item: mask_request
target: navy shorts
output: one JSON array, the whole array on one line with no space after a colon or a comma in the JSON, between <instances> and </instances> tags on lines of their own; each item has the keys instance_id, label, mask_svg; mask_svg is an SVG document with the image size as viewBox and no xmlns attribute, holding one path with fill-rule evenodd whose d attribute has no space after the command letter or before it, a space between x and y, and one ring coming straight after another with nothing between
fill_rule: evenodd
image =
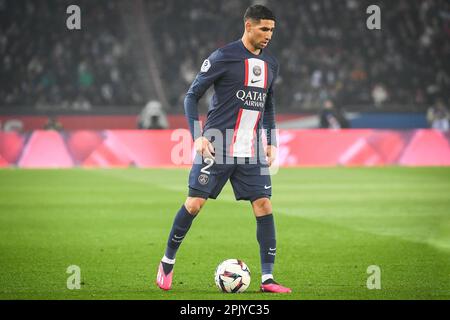
<instances>
[{"instance_id":1,"label":"navy shorts","mask_svg":"<svg viewBox=\"0 0 450 320\"><path fill-rule=\"evenodd\" d=\"M189 197L198 197L206 199L211 198L216 199L227 181L230 180L235 196L236 200L246 200L253 201L262 197L269 198L272 196L271 190L272 188L270 175L261 173L268 173L268 164L238 164L216 163L209 159L205 159L200 163L201 158L197 153L196 158L189 175Z\"/></svg>"}]
</instances>

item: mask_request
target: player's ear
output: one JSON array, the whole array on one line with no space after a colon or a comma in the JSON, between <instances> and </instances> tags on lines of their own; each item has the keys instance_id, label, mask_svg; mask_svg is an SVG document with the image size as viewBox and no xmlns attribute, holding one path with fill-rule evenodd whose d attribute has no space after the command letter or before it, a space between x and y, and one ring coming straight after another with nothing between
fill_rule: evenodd
<instances>
[{"instance_id":1,"label":"player's ear","mask_svg":"<svg viewBox=\"0 0 450 320\"><path fill-rule=\"evenodd\" d=\"M252 23L251 19L247 19L245 22L245 30L246 32L250 32L252 27Z\"/></svg>"}]
</instances>

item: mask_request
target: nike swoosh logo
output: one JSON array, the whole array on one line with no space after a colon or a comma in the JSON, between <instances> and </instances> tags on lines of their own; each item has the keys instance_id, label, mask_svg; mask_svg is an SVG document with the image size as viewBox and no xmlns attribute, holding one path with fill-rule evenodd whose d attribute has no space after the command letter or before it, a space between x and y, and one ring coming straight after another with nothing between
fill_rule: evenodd
<instances>
[{"instance_id":1,"label":"nike swoosh logo","mask_svg":"<svg viewBox=\"0 0 450 320\"><path fill-rule=\"evenodd\" d=\"M260 81L261 81L261 79L254 81L252 78L251 83L256 83Z\"/></svg>"},{"instance_id":2,"label":"nike swoosh logo","mask_svg":"<svg viewBox=\"0 0 450 320\"><path fill-rule=\"evenodd\" d=\"M174 238L179 239L185 238L183 237L185 236L180 236L174 235Z\"/></svg>"},{"instance_id":3,"label":"nike swoosh logo","mask_svg":"<svg viewBox=\"0 0 450 320\"><path fill-rule=\"evenodd\" d=\"M266 186L265 184L264 188L266 189L270 189L272 187L270 186Z\"/></svg>"},{"instance_id":4,"label":"nike swoosh logo","mask_svg":"<svg viewBox=\"0 0 450 320\"><path fill-rule=\"evenodd\" d=\"M273 251L277 249L275 248L269 248L269 250Z\"/></svg>"}]
</instances>

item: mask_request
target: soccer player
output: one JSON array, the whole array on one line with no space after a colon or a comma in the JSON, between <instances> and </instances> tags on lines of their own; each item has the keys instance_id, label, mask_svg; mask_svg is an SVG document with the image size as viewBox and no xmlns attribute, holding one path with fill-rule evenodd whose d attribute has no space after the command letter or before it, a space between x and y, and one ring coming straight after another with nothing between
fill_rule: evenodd
<instances>
[{"instance_id":1,"label":"soccer player","mask_svg":"<svg viewBox=\"0 0 450 320\"><path fill-rule=\"evenodd\" d=\"M159 265L156 282L161 289L167 290L171 288L176 253L196 216L208 198L216 199L226 182L230 180L237 200L250 200L256 219L257 230L256 234L260 249L262 275L261 290L265 292L282 293L290 293L291 289L285 287L276 282L273 277L276 248L275 226L270 198L272 185L268 169L275 159L276 145L274 110L274 86L279 67L275 58L265 49L271 39L275 26L275 15L263 5L254 5L247 8L244 17L244 33L241 39L228 44L212 53L203 63L200 71L187 92L184 103L185 111L197 153L189 177L189 191L187 199L176 215L169 236L165 253ZM198 102L210 85L214 85L215 93L211 101L205 125L202 131L198 119ZM264 151L261 130L266 129L267 147Z\"/></svg>"}]
</instances>

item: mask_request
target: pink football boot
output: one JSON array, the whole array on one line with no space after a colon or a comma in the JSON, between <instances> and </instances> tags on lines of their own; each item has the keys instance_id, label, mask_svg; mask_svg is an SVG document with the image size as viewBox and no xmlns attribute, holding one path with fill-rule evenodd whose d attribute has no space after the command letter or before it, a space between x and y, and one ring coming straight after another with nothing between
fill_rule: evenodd
<instances>
[{"instance_id":1,"label":"pink football boot","mask_svg":"<svg viewBox=\"0 0 450 320\"><path fill-rule=\"evenodd\" d=\"M163 267L162 262L160 262L157 275L156 282L159 288L163 289L164 290L169 290L171 289L173 273L173 269L167 276L165 273Z\"/></svg>"},{"instance_id":2,"label":"pink football boot","mask_svg":"<svg viewBox=\"0 0 450 320\"><path fill-rule=\"evenodd\" d=\"M279 293L291 293L292 291L291 289L283 286L275 282L276 281L270 280L272 281L266 281L266 283L265 284L261 284L261 290L262 292Z\"/></svg>"}]
</instances>

